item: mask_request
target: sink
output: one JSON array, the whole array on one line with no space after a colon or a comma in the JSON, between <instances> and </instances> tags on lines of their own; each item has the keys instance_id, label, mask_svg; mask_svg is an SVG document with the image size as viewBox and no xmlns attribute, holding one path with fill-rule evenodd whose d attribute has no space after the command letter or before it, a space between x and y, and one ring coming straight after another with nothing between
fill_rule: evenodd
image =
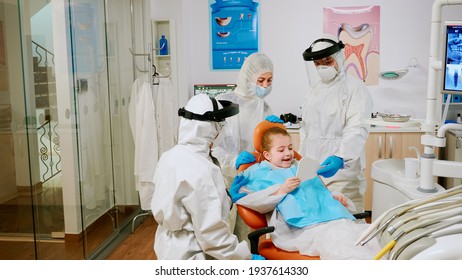
<instances>
[{"instance_id":1,"label":"sink","mask_svg":"<svg viewBox=\"0 0 462 280\"><path fill-rule=\"evenodd\" d=\"M420 176L415 179L409 179L405 177L405 168L404 159L384 159L375 161L372 165L371 176L373 180L390 186L395 189L407 196L408 198L413 199L423 196L429 195L424 193L419 190ZM444 190L442 187L436 184L437 192Z\"/></svg>"},{"instance_id":2,"label":"sink","mask_svg":"<svg viewBox=\"0 0 462 280\"><path fill-rule=\"evenodd\" d=\"M419 178L415 179L411 179L405 178L405 168L404 159L385 159L383 160L378 160L374 162L373 161L371 175L372 179L389 185L393 185L397 183L401 183L410 184L418 186L419 182Z\"/></svg>"}]
</instances>

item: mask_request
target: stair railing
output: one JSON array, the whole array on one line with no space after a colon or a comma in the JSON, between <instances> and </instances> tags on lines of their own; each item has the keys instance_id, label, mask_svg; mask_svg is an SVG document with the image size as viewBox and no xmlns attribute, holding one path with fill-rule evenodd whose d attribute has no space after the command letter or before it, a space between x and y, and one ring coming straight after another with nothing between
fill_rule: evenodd
<instances>
[{"instance_id":1,"label":"stair railing","mask_svg":"<svg viewBox=\"0 0 462 280\"><path fill-rule=\"evenodd\" d=\"M45 121L37 130L39 141L39 153L41 169L40 167L40 175L42 182L46 182L61 172L60 140L60 138L56 130L58 124L58 120L52 120L50 115L48 114ZM38 58L36 62L36 66L42 66L46 67L50 66L54 66L54 54L38 43L32 40L33 47L35 54ZM48 91L47 93L47 98L50 98ZM41 83L44 81L34 81Z\"/></svg>"},{"instance_id":2,"label":"stair railing","mask_svg":"<svg viewBox=\"0 0 462 280\"><path fill-rule=\"evenodd\" d=\"M32 40L32 43L35 47L35 53L38 55L39 59L38 64L39 66L43 59L43 57L42 53L44 54L45 58L44 62L43 63L44 66L48 66L48 56L51 56L51 61L53 64L54 66L54 54L41 45L36 42ZM40 50L42 51L39 51Z\"/></svg>"},{"instance_id":3,"label":"stair railing","mask_svg":"<svg viewBox=\"0 0 462 280\"><path fill-rule=\"evenodd\" d=\"M40 126L37 131L39 137L40 145L39 149L42 168L40 173L42 182L46 182L61 172L60 140L60 138L56 131L56 127L59 124L55 121L48 120Z\"/></svg>"}]
</instances>

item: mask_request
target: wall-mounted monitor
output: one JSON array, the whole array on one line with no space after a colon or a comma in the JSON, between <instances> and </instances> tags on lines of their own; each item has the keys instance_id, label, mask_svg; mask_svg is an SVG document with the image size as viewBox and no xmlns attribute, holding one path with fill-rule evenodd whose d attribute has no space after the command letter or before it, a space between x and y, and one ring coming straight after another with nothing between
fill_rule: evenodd
<instances>
[{"instance_id":1,"label":"wall-mounted monitor","mask_svg":"<svg viewBox=\"0 0 462 280\"><path fill-rule=\"evenodd\" d=\"M443 83L442 94L453 94L462 95L462 21L449 21L444 23L444 28L443 33L445 36L445 43L443 47L444 52L443 73Z\"/></svg>"},{"instance_id":2,"label":"wall-mounted monitor","mask_svg":"<svg viewBox=\"0 0 462 280\"><path fill-rule=\"evenodd\" d=\"M195 84L194 87L194 95L201 94L206 94L210 96L211 97L215 97L220 94L232 91L236 88L236 84Z\"/></svg>"}]
</instances>

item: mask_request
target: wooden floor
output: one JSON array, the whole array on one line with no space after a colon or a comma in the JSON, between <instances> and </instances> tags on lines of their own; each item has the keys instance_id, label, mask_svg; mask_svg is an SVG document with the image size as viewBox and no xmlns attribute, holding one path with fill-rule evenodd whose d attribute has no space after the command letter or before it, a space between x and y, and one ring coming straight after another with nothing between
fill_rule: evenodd
<instances>
[{"instance_id":1,"label":"wooden floor","mask_svg":"<svg viewBox=\"0 0 462 280\"><path fill-rule=\"evenodd\" d=\"M157 224L152 216L146 216L142 222L135 228L134 233L130 234L103 259L108 260L157 260L153 249L154 237L157 228ZM47 259L62 260L78 260L83 258L82 243L49 243L45 242L40 245L41 256L47 256ZM4 242L0 242L0 259L5 259L24 260L35 259L32 242L22 242L24 247L19 247L18 243ZM367 218L365 222L370 223L370 218ZM14 252L10 252L7 250L14 250ZM3 253L5 256L1 257Z\"/></svg>"},{"instance_id":2,"label":"wooden floor","mask_svg":"<svg viewBox=\"0 0 462 280\"><path fill-rule=\"evenodd\" d=\"M157 226L156 222L152 216L149 216L143 219L145 220L136 228L135 227L134 233L131 234L108 255L104 260L156 260L156 258L153 247L154 240L154 236Z\"/></svg>"},{"instance_id":3,"label":"wooden floor","mask_svg":"<svg viewBox=\"0 0 462 280\"><path fill-rule=\"evenodd\" d=\"M155 260L157 259L153 250L154 236L157 226L156 222L152 216L148 216L135 230L133 234L131 234L108 255L105 259L108 260ZM370 224L370 217L366 218L366 222Z\"/></svg>"}]
</instances>

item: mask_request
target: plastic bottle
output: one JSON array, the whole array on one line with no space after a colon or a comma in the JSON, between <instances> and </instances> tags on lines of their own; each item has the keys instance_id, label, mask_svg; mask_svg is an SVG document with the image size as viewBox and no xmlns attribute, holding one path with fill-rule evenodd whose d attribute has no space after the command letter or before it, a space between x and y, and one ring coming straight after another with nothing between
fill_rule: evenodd
<instances>
[{"instance_id":1,"label":"plastic bottle","mask_svg":"<svg viewBox=\"0 0 462 280\"><path fill-rule=\"evenodd\" d=\"M159 41L159 47L161 48L159 52L160 55L168 55L168 42L166 38L165 39L165 35L162 35L160 40Z\"/></svg>"},{"instance_id":2,"label":"plastic bottle","mask_svg":"<svg viewBox=\"0 0 462 280\"><path fill-rule=\"evenodd\" d=\"M457 118L456 122L459 124L462 124L462 121L461 114L457 114Z\"/></svg>"}]
</instances>

